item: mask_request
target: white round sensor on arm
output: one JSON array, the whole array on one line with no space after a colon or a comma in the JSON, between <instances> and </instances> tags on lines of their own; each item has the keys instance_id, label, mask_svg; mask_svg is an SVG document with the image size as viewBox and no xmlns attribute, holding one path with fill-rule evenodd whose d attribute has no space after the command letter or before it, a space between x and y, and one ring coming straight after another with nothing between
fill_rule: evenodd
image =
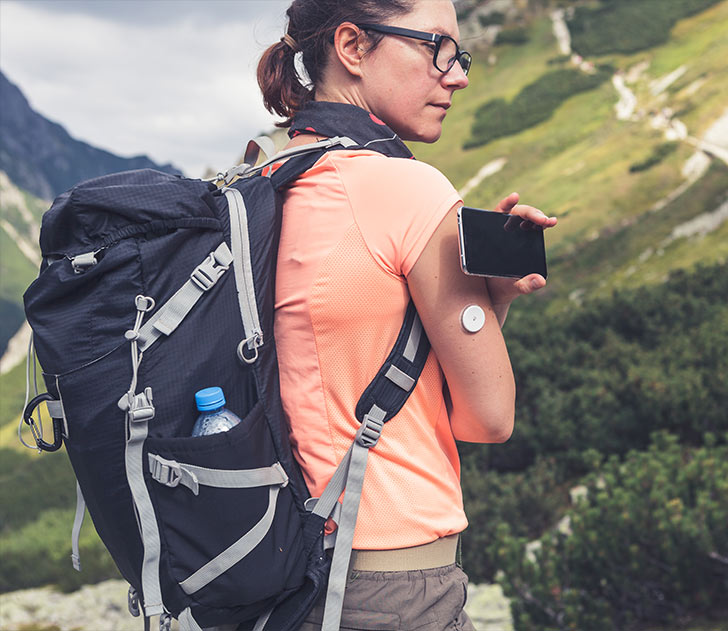
<instances>
[{"instance_id":1,"label":"white round sensor on arm","mask_svg":"<svg viewBox=\"0 0 728 631\"><path fill-rule=\"evenodd\" d=\"M485 323L485 314L483 309L477 305L468 305L461 313L461 323L466 332L475 333L481 330Z\"/></svg>"}]
</instances>

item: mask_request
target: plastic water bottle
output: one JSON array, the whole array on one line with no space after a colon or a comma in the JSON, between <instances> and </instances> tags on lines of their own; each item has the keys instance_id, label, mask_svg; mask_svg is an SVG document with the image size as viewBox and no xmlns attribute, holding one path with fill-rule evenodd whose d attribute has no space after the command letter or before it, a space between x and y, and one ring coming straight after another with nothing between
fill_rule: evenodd
<instances>
[{"instance_id":1,"label":"plastic water bottle","mask_svg":"<svg viewBox=\"0 0 728 631\"><path fill-rule=\"evenodd\" d=\"M195 400L198 409L201 413L194 425L192 432L192 437L207 435L227 431L241 422L239 417L224 407L226 403L223 391L220 387L210 387L195 392Z\"/></svg>"}]
</instances>

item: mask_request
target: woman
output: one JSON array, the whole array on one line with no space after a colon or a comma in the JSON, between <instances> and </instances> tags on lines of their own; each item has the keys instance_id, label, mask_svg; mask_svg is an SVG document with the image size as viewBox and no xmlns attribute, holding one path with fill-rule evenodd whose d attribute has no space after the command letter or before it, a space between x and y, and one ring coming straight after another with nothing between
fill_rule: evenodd
<instances>
[{"instance_id":1,"label":"woman","mask_svg":"<svg viewBox=\"0 0 728 631\"><path fill-rule=\"evenodd\" d=\"M501 327L513 298L545 286L544 278L534 275L516 281L465 276L459 266L456 213L462 201L452 186L434 167L413 160L402 140L436 142L454 92L468 86L469 55L459 49L456 15L451 0L295 0L288 10L288 33L263 55L257 72L267 108L286 119L292 147L338 135L349 136L372 150L341 150L328 153L285 192L276 284L276 331L282 398L290 423L292 444L313 496L319 495L352 442L359 424L354 415L355 404L391 349L411 296L433 347L424 370L406 405L386 427L370 456L354 538L351 572L346 588L342 629L474 629L463 610L467 579L455 563L457 540L467 523L463 509L455 439L476 442L504 442L513 428L515 386ZM519 205L516 193L498 203L497 210L514 213L544 228L557 222L532 207ZM463 307L478 304L486 314L485 327L473 334L464 331L459 320ZM318 605L301 629L320 629L323 606ZM303 87L294 68L299 51L311 86Z\"/></svg>"}]
</instances>

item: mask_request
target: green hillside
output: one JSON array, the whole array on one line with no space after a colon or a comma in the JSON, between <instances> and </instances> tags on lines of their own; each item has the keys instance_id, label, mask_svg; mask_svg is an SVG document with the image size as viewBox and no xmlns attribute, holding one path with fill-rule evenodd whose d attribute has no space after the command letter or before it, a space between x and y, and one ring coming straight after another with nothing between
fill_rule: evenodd
<instances>
[{"instance_id":1,"label":"green hillside","mask_svg":"<svg viewBox=\"0 0 728 631\"><path fill-rule=\"evenodd\" d=\"M614 107L620 97L610 81L565 100L547 121L473 149L462 149L472 138L472 129L479 107L499 97L510 103L525 88L557 68L573 68L568 59L560 58L549 15L536 16L527 26L528 40L524 45L500 46L477 53L468 89L455 95L454 106L448 114L441 143L416 146L417 156L438 166L460 188L484 166L503 157L508 161L501 170L480 182L465 198L466 204L488 208L513 190L520 192L522 201L559 217L559 226L547 233L550 282L544 297L551 298L555 312L566 306L568 296L607 295L612 288L661 281L670 269L693 266L699 261L723 261L728 253L727 224L703 236L670 238L674 229L705 213L715 212L728 198L728 166L714 156L707 172L688 187L682 170L695 151L694 145L719 118L728 114L728 2L722 1L696 15L677 22L667 43L629 55L611 54L588 59L596 65L611 65L623 74L637 77L630 86L638 100L634 120L617 120ZM669 108L688 129L688 139L675 143L674 150L649 169L631 172L629 167L643 162L665 143L664 130L652 128L657 113ZM683 67L681 76L656 96L653 82ZM498 60L491 66L487 60L493 53ZM684 187L683 195L666 202Z\"/></svg>"},{"instance_id":2,"label":"green hillside","mask_svg":"<svg viewBox=\"0 0 728 631\"><path fill-rule=\"evenodd\" d=\"M40 259L38 243L38 229L42 213L48 208L48 203L22 191L12 184L4 173L0 173L0 356L4 352L8 341L23 322L22 297L26 287L37 275Z\"/></svg>"}]
</instances>

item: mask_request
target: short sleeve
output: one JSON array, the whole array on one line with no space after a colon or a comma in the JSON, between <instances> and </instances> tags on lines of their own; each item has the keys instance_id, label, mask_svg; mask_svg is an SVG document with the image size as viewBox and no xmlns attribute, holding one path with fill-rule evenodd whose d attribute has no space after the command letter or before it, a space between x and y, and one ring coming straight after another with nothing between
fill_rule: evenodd
<instances>
[{"instance_id":1,"label":"short sleeve","mask_svg":"<svg viewBox=\"0 0 728 631\"><path fill-rule=\"evenodd\" d=\"M380 267L394 276L406 278L439 225L452 207L463 200L445 176L432 166L422 162L401 158L392 158L372 153L337 152L331 154L349 198L353 215L369 251Z\"/></svg>"}]
</instances>

